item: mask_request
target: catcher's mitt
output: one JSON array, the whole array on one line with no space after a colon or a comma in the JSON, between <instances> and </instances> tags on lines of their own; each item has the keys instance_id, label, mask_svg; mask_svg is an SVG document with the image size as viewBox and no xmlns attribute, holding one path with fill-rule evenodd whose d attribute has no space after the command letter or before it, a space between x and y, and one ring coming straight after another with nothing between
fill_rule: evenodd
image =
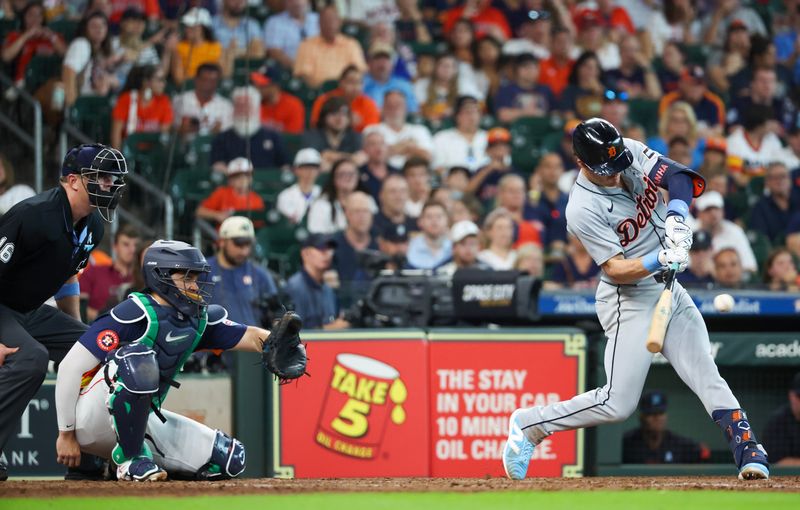
<instances>
[{"instance_id":1,"label":"catcher's mitt","mask_svg":"<svg viewBox=\"0 0 800 510\"><path fill-rule=\"evenodd\" d=\"M281 318L274 321L269 337L263 346L262 361L264 367L276 376L282 384L305 375L307 360L305 346L300 343L299 332L303 324L300 316L293 312L285 312Z\"/></svg>"}]
</instances>

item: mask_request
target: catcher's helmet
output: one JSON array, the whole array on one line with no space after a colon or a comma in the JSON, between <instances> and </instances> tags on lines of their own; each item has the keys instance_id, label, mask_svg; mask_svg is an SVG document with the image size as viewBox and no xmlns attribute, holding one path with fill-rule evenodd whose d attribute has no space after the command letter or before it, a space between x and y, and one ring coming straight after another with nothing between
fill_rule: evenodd
<instances>
[{"instance_id":1,"label":"catcher's helmet","mask_svg":"<svg viewBox=\"0 0 800 510\"><path fill-rule=\"evenodd\" d=\"M598 118L592 118L580 123L573 132L573 149L576 156L596 174L606 176L618 173L629 167L633 161L633 157L629 149L624 145L623 138L615 127L606 120Z\"/></svg>"},{"instance_id":2,"label":"catcher's helmet","mask_svg":"<svg viewBox=\"0 0 800 510\"><path fill-rule=\"evenodd\" d=\"M213 284L209 281L210 273L210 267L200 250L184 242L179 241L157 240L146 250L143 263L143 275L146 286L157 293L180 312L191 317L199 317L206 306L210 293L207 289ZM172 278L174 272L199 273L197 281L197 291L185 287L181 289Z\"/></svg>"},{"instance_id":3,"label":"catcher's helmet","mask_svg":"<svg viewBox=\"0 0 800 510\"><path fill-rule=\"evenodd\" d=\"M87 178L85 185L89 197L90 205L96 208L103 219L109 222L114 220L115 210L122 195L125 184L124 177L128 172L126 161L121 152L111 147L100 144L82 144L71 149L66 155L62 165L61 175L77 174Z\"/></svg>"}]
</instances>

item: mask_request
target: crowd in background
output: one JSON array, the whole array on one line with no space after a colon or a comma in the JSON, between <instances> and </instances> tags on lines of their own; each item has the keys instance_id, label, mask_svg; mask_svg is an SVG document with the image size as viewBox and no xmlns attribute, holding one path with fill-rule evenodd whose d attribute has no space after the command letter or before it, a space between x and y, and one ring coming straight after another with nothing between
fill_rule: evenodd
<instances>
[{"instance_id":1,"label":"crowd in background","mask_svg":"<svg viewBox=\"0 0 800 510\"><path fill-rule=\"evenodd\" d=\"M579 241L567 233L564 212L577 171L570 136L579 120L601 115L624 133L704 175L708 191L693 204L691 221L696 232L684 285L711 288L752 287L796 291L800 288L796 262L800 256L800 59L800 4L797 0L749 2L742 0L600 0L591 2L544 0L375 0L319 2L308 0L164 0L0 1L3 19L15 28L6 32L1 50L7 73L20 83L27 79L26 67L37 54L63 56L61 72L42 86L43 108L57 116L86 96L114 97L108 142L124 150L126 137L136 133L161 133L188 147L200 136L211 140L205 171L218 186L197 204L196 215L218 227L229 217L248 216L254 232L227 238L266 256L279 249L296 259L283 287L287 294L314 307L314 327L347 327L334 291L362 290L375 275L375 259L390 269L427 269L447 276L464 267L524 271L544 279L546 288L593 288L600 272ZM273 228L275 215L302 235L263 247L259 230ZM286 183L272 196L258 192L259 175L277 175ZM14 180L11 165L2 159L0 193L8 193ZM50 28L66 20L78 21L72 39ZM545 129L522 138L526 126ZM655 114L648 127L642 106ZM531 146L542 148L531 157L522 157Z\"/></svg>"}]
</instances>

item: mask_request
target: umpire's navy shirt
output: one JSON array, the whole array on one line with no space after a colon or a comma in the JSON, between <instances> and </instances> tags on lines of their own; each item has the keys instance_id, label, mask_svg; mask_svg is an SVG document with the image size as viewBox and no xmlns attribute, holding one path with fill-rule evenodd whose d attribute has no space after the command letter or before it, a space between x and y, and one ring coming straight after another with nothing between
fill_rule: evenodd
<instances>
[{"instance_id":1,"label":"umpire's navy shirt","mask_svg":"<svg viewBox=\"0 0 800 510\"><path fill-rule=\"evenodd\" d=\"M294 305L296 312L302 317L304 329L317 329L336 320L337 309L336 298L331 288L324 283L316 283L305 270L303 268L289 278L284 290L289 296Z\"/></svg>"},{"instance_id":2,"label":"umpire's navy shirt","mask_svg":"<svg viewBox=\"0 0 800 510\"><path fill-rule=\"evenodd\" d=\"M67 280L85 266L93 249L101 242L104 233L103 220L93 212L73 226L72 212L65 189L61 185L18 203L0 218L0 303L23 314L36 309L57 292Z\"/></svg>"}]
</instances>

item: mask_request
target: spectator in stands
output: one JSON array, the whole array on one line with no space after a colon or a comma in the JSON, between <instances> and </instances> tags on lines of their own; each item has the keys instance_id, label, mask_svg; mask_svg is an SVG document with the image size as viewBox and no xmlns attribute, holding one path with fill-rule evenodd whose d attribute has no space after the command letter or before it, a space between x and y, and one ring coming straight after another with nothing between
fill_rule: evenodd
<instances>
[{"instance_id":1,"label":"spectator in stands","mask_svg":"<svg viewBox=\"0 0 800 510\"><path fill-rule=\"evenodd\" d=\"M548 86L556 97L560 98L562 92L568 85L574 62L572 54L573 52L573 35L567 28L556 28L553 32L552 39L551 56L541 62L539 83Z\"/></svg>"},{"instance_id":2,"label":"spectator in stands","mask_svg":"<svg viewBox=\"0 0 800 510\"><path fill-rule=\"evenodd\" d=\"M751 44L747 26L741 21L735 20L728 26L724 44L720 49L713 50L710 54L706 63L708 71L709 83L714 89L726 94L730 88L730 79L746 66L750 51Z\"/></svg>"},{"instance_id":3,"label":"spectator in stands","mask_svg":"<svg viewBox=\"0 0 800 510\"><path fill-rule=\"evenodd\" d=\"M238 157L249 156L254 167L259 168L271 168L280 167L287 163L282 140L279 134L272 130L262 126L260 120L260 109L261 97L257 89L251 86L235 88L232 95L233 105L233 127L220 133L213 138L211 146L210 160L215 171L224 172L228 162Z\"/></svg>"},{"instance_id":4,"label":"spectator in stands","mask_svg":"<svg viewBox=\"0 0 800 510\"><path fill-rule=\"evenodd\" d=\"M744 24L751 34L756 33L763 35L767 35L767 30L762 19L754 9L743 6L741 0L724 0L717 2L716 8L710 10L706 16L702 21L702 26L703 42L710 46L722 46L725 33L728 29L730 25L738 21Z\"/></svg>"},{"instance_id":5,"label":"spectator in stands","mask_svg":"<svg viewBox=\"0 0 800 510\"><path fill-rule=\"evenodd\" d=\"M548 10L529 10L526 5L521 5L518 21L512 18L517 17L509 14L508 18L516 37L508 41L503 45L502 52L505 55L517 56L526 53L534 55L538 60L544 60L550 57L551 38L553 27L552 13Z\"/></svg>"},{"instance_id":6,"label":"spectator in stands","mask_svg":"<svg viewBox=\"0 0 800 510\"><path fill-rule=\"evenodd\" d=\"M5 65L10 65L13 70L12 75L15 83L22 83L25 77L25 71L33 56L65 55L66 45L61 35L50 30L45 24L44 7L42 3L36 2L29 2L23 9L19 16L21 21L20 29L8 32L2 44L2 60Z\"/></svg>"},{"instance_id":7,"label":"spectator in stands","mask_svg":"<svg viewBox=\"0 0 800 510\"><path fill-rule=\"evenodd\" d=\"M752 176L763 176L768 165L773 162L784 161L784 153L782 144L777 135L769 130L769 123L773 116L772 108L764 105L752 104L744 111L741 120L741 127L733 131L727 138L727 155L736 158L737 163L731 169L740 185L746 184Z\"/></svg>"},{"instance_id":8,"label":"spectator in stands","mask_svg":"<svg viewBox=\"0 0 800 510\"><path fill-rule=\"evenodd\" d=\"M601 106L602 98L606 88L602 80L600 62L596 54L592 52L583 52L575 62L569 76L568 84L561 94L560 103L558 107L565 119L579 118L584 119L596 116L599 112Z\"/></svg>"},{"instance_id":9,"label":"spectator in stands","mask_svg":"<svg viewBox=\"0 0 800 510\"><path fill-rule=\"evenodd\" d=\"M543 278L545 269L544 254L540 247L532 243L528 243L521 246L517 250L517 257L513 269L526 273L532 277Z\"/></svg>"},{"instance_id":10,"label":"spectator in stands","mask_svg":"<svg viewBox=\"0 0 800 510\"><path fill-rule=\"evenodd\" d=\"M233 106L230 100L216 93L222 76L222 71L218 64L207 63L200 65L197 69L194 81L194 90L188 90L175 96L173 102L174 122L180 135L187 137L194 135L204 136L215 135L232 127L233 123Z\"/></svg>"},{"instance_id":11,"label":"spectator in stands","mask_svg":"<svg viewBox=\"0 0 800 510\"><path fill-rule=\"evenodd\" d=\"M629 117L630 108L628 103L629 97L626 92L612 89L606 89L603 94L600 106L600 117L606 119L614 125L619 127L623 132L624 136L636 139L635 135L637 126L631 123ZM644 140L644 132L638 139Z\"/></svg>"},{"instance_id":12,"label":"spectator in stands","mask_svg":"<svg viewBox=\"0 0 800 510\"><path fill-rule=\"evenodd\" d=\"M409 187L405 178L401 174L393 173L386 177L382 184L380 191L380 211L376 216L374 222L375 226L378 231L382 231L389 225L402 225L408 233L418 230L417 220L406 213L406 205L409 199Z\"/></svg>"},{"instance_id":13,"label":"spectator in stands","mask_svg":"<svg viewBox=\"0 0 800 510\"><path fill-rule=\"evenodd\" d=\"M478 259L495 270L509 270L513 268L516 260L516 252L513 248L514 240L514 219L509 211L502 207L498 207L487 215L483 223L484 249L478 253Z\"/></svg>"},{"instance_id":14,"label":"spectator in stands","mask_svg":"<svg viewBox=\"0 0 800 510\"><path fill-rule=\"evenodd\" d=\"M247 0L222 0L220 13L213 17L212 26L215 35L225 51L226 58L237 58L241 57L262 58L264 54L264 50L262 38L262 31L256 20L246 15L247 9Z\"/></svg>"},{"instance_id":15,"label":"spectator in stands","mask_svg":"<svg viewBox=\"0 0 800 510\"><path fill-rule=\"evenodd\" d=\"M765 263L764 272L764 282L770 290L775 291L792 292L796 292L800 291L800 278L791 252L785 248L779 248L772 251L768 256Z\"/></svg>"},{"instance_id":16,"label":"spectator in stands","mask_svg":"<svg viewBox=\"0 0 800 510\"><path fill-rule=\"evenodd\" d=\"M357 23L360 25L374 26L376 24L390 24L394 22L398 15L398 10L395 0L372 0L368 2L349 2L337 4L339 12L343 19L347 20L351 23Z\"/></svg>"},{"instance_id":17,"label":"spectator in stands","mask_svg":"<svg viewBox=\"0 0 800 510\"><path fill-rule=\"evenodd\" d=\"M419 78L414 85L414 89L420 112L423 118L431 123L440 123L445 119L452 116L454 112L453 108L459 95L474 90L467 86L465 81L459 79L457 62L454 56L450 54L445 53L437 55L432 78Z\"/></svg>"},{"instance_id":18,"label":"spectator in stands","mask_svg":"<svg viewBox=\"0 0 800 510\"><path fill-rule=\"evenodd\" d=\"M128 7L122 12L118 36L111 42L116 52L122 54L122 59L116 70L119 83L124 84L131 69L135 66L141 66L150 65L159 67L167 74L170 69L170 58L178 42L176 35L167 36L167 32L165 28L158 31L146 40L143 37L146 27L147 18L144 12L137 7ZM164 45L164 59L162 60L156 48L156 44Z\"/></svg>"},{"instance_id":19,"label":"spectator in stands","mask_svg":"<svg viewBox=\"0 0 800 510\"><path fill-rule=\"evenodd\" d=\"M402 169L402 174L405 178L408 185L409 193L404 210L407 216L414 219L418 218L421 212L425 202L428 198L432 189L431 182L431 171L427 160L422 158L414 157L408 159Z\"/></svg>"},{"instance_id":20,"label":"spectator in stands","mask_svg":"<svg viewBox=\"0 0 800 510\"><path fill-rule=\"evenodd\" d=\"M669 141L677 137L685 139L690 145L692 152L690 168L699 169L703 161L705 144L703 139L698 139L698 128L696 116L691 105L684 101L675 101L669 105L659 118L658 130L658 136L649 138L646 143L651 149L662 154L667 154Z\"/></svg>"},{"instance_id":21,"label":"spectator in stands","mask_svg":"<svg viewBox=\"0 0 800 510\"><path fill-rule=\"evenodd\" d=\"M695 200L695 206L698 223L696 229L708 231L711 235L713 251L718 254L723 248L731 248L738 253L738 257L744 270L751 273L757 271L757 263L748 239L741 227L723 217L724 201L721 195L715 191L707 191Z\"/></svg>"},{"instance_id":22,"label":"spectator in stands","mask_svg":"<svg viewBox=\"0 0 800 510\"><path fill-rule=\"evenodd\" d=\"M271 128L277 132L298 135L303 134L305 130L306 114L305 106L300 99L286 91L282 90L277 70L271 67L250 73L251 82L258 88L261 95L260 117L262 125Z\"/></svg>"},{"instance_id":23,"label":"spectator in stands","mask_svg":"<svg viewBox=\"0 0 800 510\"><path fill-rule=\"evenodd\" d=\"M155 25L159 22L161 13L158 0L108 0L104 2L90 2L90 5L98 5L102 3L106 4L107 13L111 25L115 27L120 24L125 12L133 5L138 9L143 10L144 19Z\"/></svg>"},{"instance_id":24,"label":"spectator in stands","mask_svg":"<svg viewBox=\"0 0 800 510\"><path fill-rule=\"evenodd\" d=\"M304 329L322 329L331 330L347 328L351 325L337 314L337 301L333 291L323 280L324 273L330 269L336 244L329 235L317 233L308 236L302 243L301 250L302 268L288 279L286 286L284 290L294 305L294 309L303 319Z\"/></svg>"},{"instance_id":25,"label":"spectator in stands","mask_svg":"<svg viewBox=\"0 0 800 510\"><path fill-rule=\"evenodd\" d=\"M491 36L501 41L504 41L512 37L511 29L502 11L492 6L492 0L467 0L463 5L449 9L443 13L443 30L445 34L449 34L459 20L466 19L475 24L476 30L476 37L480 39L487 35Z\"/></svg>"},{"instance_id":26,"label":"spectator in stands","mask_svg":"<svg viewBox=\"0 0 800 510\"><path fill-rule=\"evenodd\" d=\"M372 99L367 95L363 93L363 72L355 66L347 66L339 78L338 87L319 96L313 104L310 122L315 125L318 121L320 112L323 105L332 97L342 97L350 107L352 119L352 129L360 134L367 127L380 122L380 110Z\"/></svg>"},{"instance_id":27,"label":"spectator in stands","mask_svg":"<svg viewBox=\"0 0 800 510\"><path fill-rule=\"evenodd\" d=\"M598 283L600 274L600 269L588 253L586 249L577 237L570 234L568 237L568 245L566 249L566 256L555 265L549 279L553 283L561 287L571 289L595 289Z\"/></svg>"},{"instance_id":28,"label":"spectator in stands","mask_svg":"<svg viewBox=\"0 0 800 510\"><path fill-rule=\"evenodd\" d=\"M740 257L736 249L732 247L726 247L716 252L713 257L715 286L718 288L737 289L743 288L745 283L746 277L742 265Z\"/></svg>"},{"instance_id":29,"label":"spectator in stands","mask_svg":"<svg viewBox=\"0 0 800 510\"><path fill-rule=\"evenodd\" d=\"M766 236L773 246L782 245L785 239L786 232L791 214L797 210L799 204L792 204L790 198L792 185L789 172L786 165L780 162L773 162L767 166L765 178L765 190L767 194L761 197L752 209L749 221L750 228Z\"/></svg>"},{"instance_id":30,"label":"spectator in stands","mask_svg":"<svg viewBox=\"0 0 800 510\"><path fill-rule=\"evenodd\" d=\"M227 179L226 185L219 186L215 191L198 206L196 213L198 217L220 224L226 219L238 212L248 211L261 212L266 208L263 201L259 195L252 191L252 182L253 164L245 158L240 157L232 160L228 163L225 174Z\"/></svg>"},{"instance_id":31,"label":"spectator in stands","mask_svg":"<svg viewBox=\"0 0 800 510\"><path fill-rule=\"evenodd\" d=\"M470 177L470 171L466 164L456 164L448 170L444 183L445 186L449 191L452 198L459 198L465 194L469 185Z\"/></svg>"},{"instance_id":32,"label":"spectator in stands","mask_svg":"<svg viewBox=\"0 0 800 510\"><path fill-rule=\"evenodd\" d=\"M361 135L352 129L351 111L346 99L342 97L331 97L321 106L319 118L314 129L306 132L303 137L303 145L317 149L322 155L323 161L322 170L327 171L335 161L351 156L360 150L362 142ZM358 159L358 164L363 164L365 158L362 154Z\"/></svg>"},{"instance_id":33,"label":"spectator in stands","mask_svg":"<svg viewBox=\"0 0 800 510\"><path fill-rule=\"evenodd\" d=\"M395 270L405 267L409 241L409 233L404 224L396 225L392 223L387 223L382 229L378 230L377 241L379 249L382 253L390 258L390 262L385 267L386 269Z\"/></svg>"},{"instance_id":34,"label":"spectator in stands","mask_svg":"<svg viewBox=\"0 0 800 510\"><path fill-rule=\"evenodd\" d=\"M370 128L363 134L363 142L362 151L366 157L366 162L359 168L360 180L365 191L375 199L377 199L384 181L388 175L395 173L399 173L399 169L395 168L388 164L388 148L381 132Z\"/></svg>"},{"instance_id":35,"label":"spectator in stands","mask_svg":"<svg viewBox=\"0 0 800 510\"><path fill-rule=\"evenodd\" d=\"M169 96L165 94L166 77L164 69L149 65L134 67L131 72L112 112L111 139L112 146L121 149L123 141L126 137L134 133L160 133L167 135L171 128L173 121L173 113Z\"/></svg>"},{"instance_id":36,"label":"spectator in stands","mask_svg":"<svg viewBox=\"0 0 800 510\"><path fill-rule=\"evenodd\" d=\"M479 269L486 270L491 269L488 265L478 260L478 256L480 249L480 239L479 241L480 230L475 223L465 220L453 224L450 230L450 240L452 244L452 256L450 261L436 269L436 273L440 275L452 276L457 271L461 269Z\"/></svg>"},{"instance_id":37,"label":"spectator in stands","mask_svg":"<svg viewBox=\"0 0 800 510\"><path fill-rule=\"evenodd\" d=\"M797 372L791 381L788 392L788 402L772 413L761 436L762 443L769 453L770 464L784 466L800 466L800 372Z\"/></svg>"},{"instance_id":38,"label":"spectator in stands","mask_svg":"<svg viewBox=\"0 0 800 510\"><path fill-rule=\"evenodd\" d=\"M692 168L692 148L688 140L681 136L675 136L669 141L668 146L667 157L683 165Z\"/></svg>"},{"instance_id":39,"label":"spectator in stands","mask_svg":"<svg viewBox=\"0 0 800 510\"><path fill-rule=\"evenodd\" d=\"M345 158L335 161L331 169L329 178L320 195L311 205L308 211L308 218L307 222L309 231L315 233L331 234L345 229L347 225L343 207L344 202L350 194L357 190L362 191L356 165L351 159ZM373 206L373 211L377 212L377 206Z\"/></svg>"},{"instance_id":40,"label":"spectator in stands","mask_svg":"<svg viewBox=\"0 0 800 510\"><path fill-rule=\"evenodd\" d=\"M686 67L685 60L685 55L679 44L672 40L665 45L662 55L662 64L657 73L661 88L665 94L672 92L677 90L680 81Z\"/></svg>"},{"instance_id":41,"label":"spectator in stands","mask_svg":"<svg viewBox=\"0 0 800 510\"><path fill-rule=\"evenodd\" d=\"M457 197L458 193L452 190L445 184L438 187L432 190L429 200L441 203L450 215L454 201L464 197Z\"/></svg>"},{"instance_id":42,"label":"spectator in stands","mask_svg":"<svg viewBox=\"0 0 800 510\"><path fill-rule=\"evenodd\" d=\"M396 91L403 95L406 101L405 105L408 112L416 114L419 109L413 87L407 79L393 76L393 59L396 55L392 46L381 42L371 44L368 53L368 72L363 80L363 92L372 99L379 109L383 108L384 99L389 91Z\"/></svg>"},{"instance_id":43,"label":"spectator in stands","mask_svg":"<svg viewBox=\"0 0 800 510\"><path fill-rule=\"evenodd\" d=\"M683 286L687 288L712 288L714 281L713 275L714 267L711 235L703 230L699 230L693 233L693 242L689 252L690 260L689 267L681 275L680 281Z\"/></svg>"},{"instance_id":44,"label":"spectator in stands","mask_svg":"<svg viewBox=\"0 0 800 510\"><path fill-rule=\"evenodd\" d=\"M604 26L607 26L611 31L612 39L619 40L627 34L631 35L635 33L635 29L632 21L625 7L618 4L621 3L610 0L597 0L597 13L600 17Z\"/></svg>"},{"instance_id":45,"label":"spectator in stands","mask_svg":"<svg viewBox=\"0 0 800 510\"><path fill-rule=\"evenodd\" d=\"M391 64L392 69L391 76L400 79L406 80L410 83L416 76L416 67L414 50L402 39L398 40L397 34L394 24L380 22L370 26L369 30L367 48L375 46L384 46L394 51Z\"/></svg>"},{"instance_id":46,"label":"spectator in stands","mask_svg":"<svg viewBox=\"0 0 800 510\"><path fill-rule=\"evenodd\" d=\"M437 172L442 173L444 169L465 162L472 173L485 163L487 142L487 133L480 126L481 111L478 102L473 96L460 96L455 103L454 111L455 127L439 131L434 137L433 142L435 149L434 157L432 165Z\"/></svg>"},{"instance_id":47,"label":"spectator in stands","mask_svg":"<svg viewBox=\"0 0 800 510\"><path fill-rule=\"evenodd\" d=\"M333 268L337 271L340 282L344 283L357 282L362 283L371 280L370 275L360 262L358 253L368 250L378 251L378 246L372 235L373 215L372 210L373 202L370 196L360 191L355 191L349 195L344 203L344 212L348 227L334 235L333 239L336 243L336 249L333 259Z\"/></svg>"},{"instance_id":48,"label":"spectator in stands","mask_svg":"<svg viewBox=\"0 0 800 510\"><path fill-rule=\"evenodd\" d=\"M650 391L642 396L639 403L639 414L640 427L626 432L623 439L622 462L629 464L650 464L697 463L708 459L710 455L708 448L690 439L677 435L667 429L667 397L662 391Z\"/></svg>"},{"instance_id":49,"label":"spectator in stands","mask_svg":"<svg viewBox=\"0 0 800 510\"><path fill-rule=\"evenodd\" d=\"M341 20L335 6L331 5L322 8L319 17L320 35L306 38L299 46L294 66L294 75L304 80L308 86L314 88L319 87L325 81L339 78L346 67L353 65L362 72L367 68L362 48L356 40L340 33L341 25Z\"/></svg>"},{"instance_id":50,"label":"spectator in stands","mask_svg":"<svg viewBox=\"0 0 800 510\"><path fill-rule=\"evenodd\" d=\"M663 55L670 44L679 44L692 45L696 43L700 29L700 23L691 0L665 0L662 5L642 3L637 0L625 0L625 4L631 14L635 18L633 9L642 10L655 7L645 19L642 25L636 23L636 29L644 31L649 36L652 47L652 55Z\"/></svg>"},{"instance_id":51,"label":"spectator in stands","mask_svg":"<svg viewBox=\"0 0 800 510\"><path fill-rule=\"evenodd\" d=\"M474 57L472 49L476 40L474 23L467 19L463 18L455 21L452 30L445 35L448 45L448 51L445 53L453 55L458 63L464 63L471 64Z\"/></svg>"},{"instance_id":52,"label":"spectator in stands","mask_svg":"<svg viewBox=\"0 0 800 510\"><path fill-rule=\"evenodd\" d=\"M646 56L642 50L638 37L634 35L625 35L620 42L620 64L618 68L607 70L604 75L604 81L612 88L618 91L623 91L632 99L640 98L656 100L662 96L662 90L651 62Z\"/></svg>"},{"instance_id":53,"label":"spectator in stands","mask_svg":"<svg viewBox=\"0 0 800 510\"><path fill-rule=\"evenodd\" d=\"M389 146L389 164L398 168L402 167L409 158L430 160L433 152L433 140L430 131L426 126L407 122L407 113L406 98L404 94L396 90L390 90L385 95L382 113L383 122L373 128L382 133L386 142Z\"/></svg>"},{"instance_id":54,"label":"spectator in stands","mask_svg":"<svg viewBox=\"0 0 800 510\"><path fill-rule=\"evenodd\" d=\"M198 70L203 64L216 64L221 66L223 76L228 77L232 75L232 63L229 58L223 59L222 45L216 40L211 25L211 16L206 9L196 7L189 10L181 19L184 28L183 33L183 38L175 48L175 53L171 60L171 76L174 83L179 86L187 79L194 79Z\"/></svg>"},{"instance_id":55,"label":"spectator in stands","mask_svg":"<svg viewBox=\"0 0 800 510\"><path fill-rule=\"evenodd\" d=\"M312 148L300 149L295 156L293 167L296 183L283 190L278 196L276 206L277 210L287 218L291 224L296 224L302 222L310 206L321 195L321 188L316 183L319 173L322 160L319 152Z\"/></svg>"},{"instance_id":56,"label":"spectator in stands","mask_svg":"<svg viewBox=\"0 0 800 510\"><path fill-rule=\"evenodd\" d=\"M473 57L471 63L459 63L459 79L472 84L477 98L483 102L491 103L498 91L500 83L500 57L502 49L502 42L489 35L478 40L473 47Z\"/></svg>"},{"instance_id":57,"label":"spectator in stands","mask_svg":"<svg viewBox=\"0 0 800 510\"><path fill-rule=\"evenodd\" d=\"M0 153L0 217L15 205L20 202L35 195L35 191L29 186L25 184L16 184L14 168L8 159L4 154Z\"/></svg>"},{"instance_id":58,"label":"spectator in stands","mask_svg":"<svg viewBox=\"0 0 800 510\"><path fill-rule=\"evenodd\" d=\"M117 287L132 282L134 265L138 262L135 256L141 236L139 232L130 225L126 225L115 232L112 245L113 263L107 266L90 265L81 275L79 280L81 299L87 300L86 318L88 322L93 322L99 314L109 308L108 303L110 298L116 298Z\"/></svg>"},{"instance_id":59,"label":"spectator in stands","mask_svg":"<svg viewBox=\"0 0 800 510\"><path fill-rule=\"evenodd\" d=\"M409 244L407 255L407 261L409 266L415 269L435 269L448 260L452 255L452 243L448 237L449 231L449 220L446 206L442 203L430 200L423 207L422 212L418 220L418 224L421 234L412 238Z\"/></svg>"},{"instance_id":60,"label":"spectator in stands","mask_svg":"<svg viewBox=\"0 0 800 510\"><path fill-rule=\"evenodd\" d=\"M564 173L564 168L560 157L554 153L547 153L542 156L529 180L528 204L533 208L539 210L534 214L529 213L529 218L538 218L544 225L544 245L549 253L558 253L563 251L567 242L566 217L566 205L569 197L568 193L561 191L559 183Z\"/></svg>"},{"instance_id":61,"label":"spectator in stands","mask_svg":"<svg viewBox=\"0 0 800 510\"><path fill-rule=\"evenodd\" d=\"M514 172L511 162L511 134L506 128L496 127L489 130L487 134L487 146L486 153L489 159L488 163L483 166L471 177L466 191L474 195L483 203L487 204L494 200L497 193L497 185L503 176Z\"/></svg>"},{"instance_id":62,"label":"spectator in stands","mask_svg":"<svg viewBox=\"0 0 800 510\"><path fill-rule=\"evenodd\" d=\"M416 0L397 0L396 4L399 12L398 17L395 21L395 25L400 39L407 42L414 42L424 44L428 44L432 42L432 38L431 34L434 29L434 24L429 20L424 19L419 4Z\"/></svg>"},{"instance_id":63,"label":"spectator in stands","mask_svg":"<svg viewBox=\"0 0 800 510\"><path fill-rule=\"evenodd\" d=\"M77 30L77 37L70 43L65 56L62 69L62 79L65 95L65 108L71 106L79 96L90 95L105 96L119 88L119 83L115 75L114 70L119 61L119 57L114 55L111 45L111 39L108 29L108 21L105 15L99 12L94 12L82 20Z\"/></svg>"},{"instance_id":64,"label":"spectator in stands","mask_svg":"<svg viewBox=\"0 0 800 510\"><path fill-rule=\"evenodd\" d=\"M502 85L494 99L494 107L498 120L503 123L508 124L522 117L544 117L555 107L555 100L549 87L538 83L540 71L538 60L531 54L524 53L516 56L514 64L514 81Z\"/></svg>"},{"instance_id":65,"label":"spectator in stands","mask_svg":"<svg viewBox=\"0 0 800 510\"><path fill-rule=\"evenodd\" d=\"M790 129L794 123L796 109L787 96L780 100L777 95L777 82L775 70L771 68L758 68L753 71L748 94L735 98L730 106L727 117L729 129L741 123L740 116L754 104L763 105L771 108L773 115L769 122L769 130L779 135L784 133L784 129Z\"/></svg>"},{"instance_id":66,"label":"spectator in stands","mask_svg":"<svg viewBox=\"0 0 800 510\"><path fill-rule=\"evenodd\" d=\"M535 208L527 203L527 191L524 179L517 174L509 173L502 177L498 184L498 191L496 199L497 206L509 214L513 221L514 235L511 240L515 248L527 243L532 243L542 246L545 235L545 225L544 221L548 219L543 211Z\"/></svg>"},{"instance_id":67,"label":"spectator in stands","mask_svg":"<svg viewBox=\"0 0 800 510\"><path fill-rule=\"evenodd\" d=\"M579 11L575 22L578 29L577 42L583 52L593 52L597 57L602 70L606 70L618 68L620 64L620 54L618 45L619 33L611 29L598 12L592 9L584 9Z\"/></svg>"},{"instance_id":68,"label":"spectator in stands","mask_svg":"<svg viewBox=\"0 0 800 510\"><path fill-rule=\"evenodd\" d=\"M698 124L698 132L701 137L718 136L722 134L725 123L726 113L724 104L720 97L707 89L705 78L705 73L702 67L694 65L689 65L682 76L678 86L678 90L668 93L662 97L658 107L659 116L664 115L668 107L676 101L685 101L693 107Z\"/></svg>"},{"instance_id":69,"label":"spectator in stands","mask_svg":"<svg viewBox=\"0 0 800 510\"><path fill-rule=\"evenodd\" d=\"M778 97L784 97L795 82L791 71L777 61L775 45L770 39L762 35L753 35L751 39L751 45L747 64L734 75L730 77L730 97L735 98L750 94L749 87L756 69L769 69L775 71L777 80L776 88Z\"/></svg>"},{"instance_id":70,"label":"spectator in stands","mask_svg":"<svg viewBox=\"0 0 800 510\"><path fill-rule=\"evenodd\" d=\"M309 0L286 0L284 4L284 11L271 16L265 21L263 34L267 57L274 59L283 67L287 69L292 69L301 42L307 38L318 36L319 32L319 15L310 9Z\"/></svg>"}]
</instances>

